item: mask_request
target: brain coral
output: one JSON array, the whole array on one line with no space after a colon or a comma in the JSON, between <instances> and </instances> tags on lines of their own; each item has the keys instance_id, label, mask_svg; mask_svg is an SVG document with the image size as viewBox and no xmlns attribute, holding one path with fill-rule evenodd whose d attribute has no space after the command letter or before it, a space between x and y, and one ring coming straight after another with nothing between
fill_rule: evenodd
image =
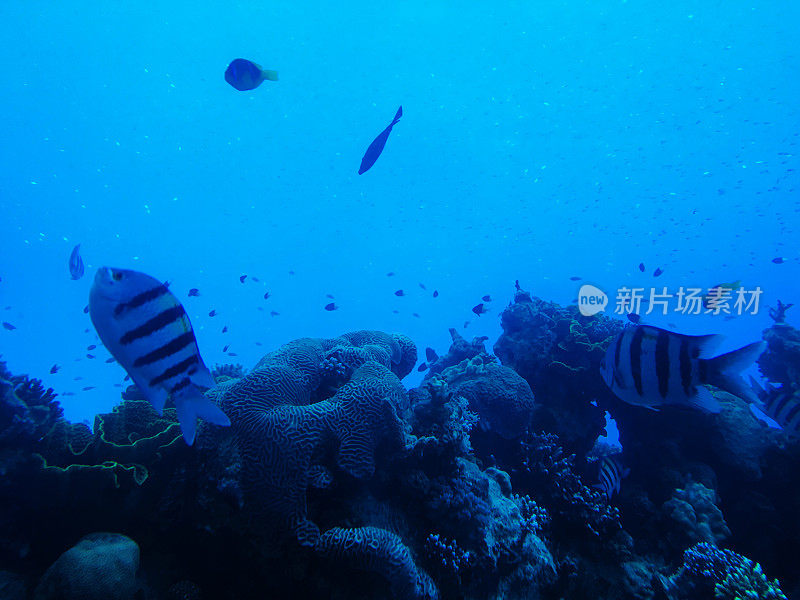
<instances>
[{"instance_id":1,"label":"brain coral","mask_svg":"<svg viewBox=\"0 0 800 600\"><path fill-rule=\"evenodd\" d=\"M124 535L111 533L94 533L84 537L74 546L62 554L48 570L42 578L35 592L34 600L132 600L138 589L136 575L139 565L139 547L134 541Z\"/></svg>"},{"instance_id":2,"label":"brain coral","mask_svg":"<svg viewBox=\"0 0 800 600\"><path fill-rule=\"evenodd\" d=\"M384 529L373 527L366 527L347 529L337 527L326 531L320 538L315 550L322 556L334 558L353 568L377 573L385 578L390 584L394 597L399 600L424 599L432 599L438 596L435 586L428 575L417 567L409 549L397 535Z\"/></svg>"},{"instance_id":3,"label":"brain coral","mask_svg":"<svg viewBox=\"0 0 800 600\"><path fill-rule=\"evenodd\" d=\"M396 408L405 401L406 392L397 377L407 373L416 361L416 348L406 336L367 331L359 331L328 340L304 339L294 341L265 356L246 377L224 382L208 393L229 416L242 460L242 486L250 509L268 529L287 524L302 545L313 546L319 537L319 529L307 516L306 491L309 485L330 484L336 467L355 477L368 477L374 472L376 450L383 445L397 450L403 446L404 434ZM333 355L349 378L326 396L321 384Z\"/></svg>"}]
</instances>

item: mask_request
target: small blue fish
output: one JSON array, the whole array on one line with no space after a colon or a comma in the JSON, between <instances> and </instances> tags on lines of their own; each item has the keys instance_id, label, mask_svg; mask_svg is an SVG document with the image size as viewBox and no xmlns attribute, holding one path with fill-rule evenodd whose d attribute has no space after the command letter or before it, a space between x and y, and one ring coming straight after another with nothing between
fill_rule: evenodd
<instances>
[{"instance_id":1,"label":"small blue fish","mask_svg":"<svg viewBox=\"0 0 800 600\"><path fill-rule=\"evenodd\" d=\"M271 70L265 70L255 63L245 59L237 58L230 63L225 72L225 79L231 86L240 91L246 91L254 89L260 85L265 80L274 81L278 81L278 72Z\"/></svg>"},{"instance_id":2,"label":"small blue fish","mask_svg":"<svg viewBox=\"0 0 800 600\"><path fill-rule=\"evenodd\" d=\"M476 305L476 306L472 308L472 312L479 316L482 314L484 314L489 311L485 308L484 303L481 303Z\"/></svg>"},{"instance_id":3,"label":"small blue fish","mask_svg":"<svg viewBox=\"0 0 800 600\"><path fill-rule=\"evenodd\" d=\"M84 264L80 254L80 243L73 248L69 261L69 269L72 280L79 280L84 274Z\"/></svg>"},{"instance_id":4,"label":"small blue fish","mask_svg":"<svg viewBox=\"0 0 800 600\"><path fill-rule=\"evenodd\" d=\"M389 135L393 127L399 120L402 116L402 106L400 106L393 120L371 143L362 159L358 174L362 174L371 168L381 154L383 150Z\"/></svg>"}]
</instances>

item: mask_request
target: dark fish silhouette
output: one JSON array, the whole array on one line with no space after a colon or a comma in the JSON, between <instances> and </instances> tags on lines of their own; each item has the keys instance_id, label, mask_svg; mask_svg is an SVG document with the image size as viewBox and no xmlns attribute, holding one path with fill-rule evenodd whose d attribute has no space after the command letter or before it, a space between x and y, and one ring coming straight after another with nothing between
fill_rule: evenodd
<instances>
[{"instance_id":1,"label":"dark fish silhouette","mask_svg":"<svg viewBox=\"0 0 800 600\"><path fill-rule=\"evenodd\" d=\"M245 275L242 275L239 277L240 283L244 283L247 277L246 273Z\"/></svg>"},{"instance_id":2,"label":"dark fish silhouette","mask_svg":"<svg viewBox=\"0 0 800 600\"><path fill-rule=\"evenodd\" d=\"M105 360L105 363L110 364L114 363L117 361L112 357Z\"/></svg>"},{"instance_id":3,"label":"dark fish silhouette","mask_svg":"<svg viewBox=\"0 0 800 600\"><path fill-rule=\"evenodd\" d=\"M472 312L473 312L478 316L487 312L488 312L483 303L481 303L472 308Z\"/></svg>"},{"instance_id":4,"label":"dark fish silhouette","mask_svg":"<svg viewBox=\"0 0 800 600\"><path fill-rule=\"evenodd\" d=\"M432 295L434 299L435 298L439 296L439 294L438 290L434 290L434 291Z\"/></svg>"},{"instance_id":5,"label":"dark fish silhouette","mask_svg":"<svg viewBox=\"0 0 800 600\"><path fill-rule=\"evenodd\" d=\"M84 264L80 254L80 244L77 244L72 251L69 260L69 271L73 280L79 280L84 274Z\"/></svg>"},{"instance_id":6,"label":"dark fish silhouette","mask_svg":"<svg viewBox=\"0 0 800 600\"><path fill-rule=\"evenodd\" d=\"M88 314L89 312L89 307L90 306L86 305L83 310L84 314Z\"/></svg>"},{"instance_id":7,"label":"dark fish silhouette","mask_svg":"<svg viewBox=\"0 0 800 600\"><path fill-rule=\"evenodd\" d=\"M226 333L228 331L228 327L226 326L224 326L222 330L222 333Z\"/></svg>"},{"instance_id":8,"label":"dark fish silhouette","mask_svg":"<svg viewBox=\"0 0 800 600\"><path fill-rule=\"evenodd\" d=\"M97 346L94 344L90 344L92 345L87 346L87 351L90 351L96 349Z\"/></svg>"},{"instance_id":9,"label":"dark fish silhouette","mask_svg":"<svg viewBox=\"0 0 800 600\"><path fill-rule=\"evenodd\" d=\"M334 296L331 294L326 294L326 298L333 299L334 299Z\"/></svg>"},{"instance_id":10,"label":"dark fish silhouette","mask_svg":"<svg viewBox=\"0 0 800 600\"><path fill-rule=\"evenodd\" d=\"M55 374L59 371L60 367L58 364L54 364L51 368L50 370L50 374Z\"/></svg>"},{"instance_id":11,"label":"dark fish silhouette","mask_svg":"<svg viewBox=\"0 0 800 600\"><path fill-rule=\"evenodd\" d=\"M578 281L582 279L580 276L573 276L569 278L571 279L569 280L574 281Z\"/></svg>"},{"instance_id":12,"label":"dark fish silhouette","mask_svg":"<svg viewBox=\"0 0 800 600\"><path fill-rule=\"evenodd\" d=\"M276 311L271 311L270 314L272 317L277 316L279 316L280 313Z\"/></svg>"},{"instance_id":13,"label":"dark fish silhouette","mask_svg":"<svg viewBox=\"0 0 800 600\"><path fill-rule=\"evenodd\" d=\"M403 290L401 289L398 290L394 292L394 294L399 297L401 297L405 295Z\"/></svg>"},{"instance_id":14,"label":"dark fish silhouette","mask_svg":"<svg viewBox=\"0 0 800 600\"><path fill-rule=\"evenodd\" d=\"M428 369L428 366L425 362L421 363L417 369L418 372L423 372Z\"/></svg>"},{"instance_id":15,"label":"dark fish silhouette","mask_svg":"<svg viewBox=\"0 0 800 600\"><path fill-rule=\"evenodd\" d=\"M225 345L222 350L223 353L227 352L229 348L229 345Z\"/></svg>"},{"instance_id":16,"label":"dark fish silhouette","mask_svg":"<svg viewBox=\"0 0 800 600\"><path fill-rule=\"evenodd\" d=\"M772 262L776 264L781 264L785 262L785 259L782 257L777 257L772 259Z\"/></svg>"},{"instance_id":17,"label":"dark fish silhouette","mask_svg":"<svg viewBox=\"0 0 800 600\"><path fill-rule=\"evenodd\" d=\"M265 292L264 296L263 296L265 300L270 298L271 294L269 292Z\"/></svg>"},{"instance_id":18,"label":"dark fish silhouette","mask_svg":"<svg viewBox=\"0 0 800 600\"><path fill-rule=\"evenodd\" d=\"M371 168L381 154L383 150L389 135L393 127L399 120L402 116L402 106L400 106L393 120L371 143L362 159L358 174L362 174Z\"/></svg>"},{"instance_id":19,"label":"dark fish silhouette","mask_svg":"<svg viewBox=\"0 0 800 600\"><path fill-rule=\"evenodd\" d=\"M326 311L333 311L337 309L339 307L333 302L332 302L324 306Z\"/></svg>"},{"instance_id":20,"label":"dark fish silhouette","mask_svg":"<svg viewBox=\"0 0 800 600\"><path fill-rule=\"evenodd\" d=\"M659 277L663 272L664 271L660 268L656 268L656 269L653 273L653 277Z\"/></svg>"},{"instance_id":21,"label":"dark fish silhouette","mask_svg":"<svg viewBox=\"0 0 800 600\"><path fill-rule=\"evenodd\" d=\"M89 359L94 359L95 357L96 356L88 353L87 352L86 357Z\"/></svg>"},{"instance_id":22,"label":"dark fish silhouette","mask_svg":"<svg viewBox=\"0 0 800 600\"><path fill-rule=\"evenodd\" d=\"M645 267L644 263L640 263L639 265L639 269L642 273L643 272L645 271Z\"/></svg>"},{"instance_id":23,"label":"dark fish silhouette","mask_svg":"<svg viewBox=\"0 0 800 600\"><path fill-rule=\"evenodd\" d=\"M214 310L212 309L208 314L209 317L213 317L217 315L216 310Z\"/></svg>"},{"instance_id":24,"label":"dark fish silhouette","mask_svg":"<svg viewBox=\"0 0 800 600\"><path fill-rule=\"evenodd\" d=\"M3 322L2 324L5 329L11 331L15 330L16 328L17 327L12 324L7 322Z\"/></svg>"},{"instance_id":25,"label":"dark fish silhouette","mask_svg":"<svg viewBox=\"0 0 800 600\"><path fill-rule=\"evenodd\" d=\"M422 283L417 284L419 285L419 286L422 290L426 290L426 286Z\"/></svg>"},{"instance_id":26,"label":"dark fish silhouette","mask_svg":"<svg viewBox=\"0 0 800 600\"><path fill-rule=\"evenodd\" d=\"M395 275L395 273L393 272L389 272L385 275L388 277L391 277Z\"/></svg>"},{"instance_id":27,"label":"dark fish silhouette","mask_svg":"<svg viewBox=\"0 0 800 600\"><path fill-rule=\"evenodd\" d=\"M426 355L426 358L428 362L433 362L437 360L438 356L435 350L429 347L427 347L425 351Z\"/></svg>"},{"instance_id":28,"label":"dark fish silhouette","mask_svg":"<svg viewBox=\"0 0 800 600\"><path fill-rule=\"evenodd\" d=\"M87 386L82 388L82 391L89 391L95 389L95 386Z\"/></svg>"},{"instance_id":29,"label":"dark fish silhouette","mask_svg":"<svg viewBox=\"0 0 800 600\"><path fill-rule=\"evenodd\" d=\"M483 297L482 295L482 300L485 302L491 302L491 298L490 295L484 295Z\"/></svg>"},{"instance_id":30,"label":"dark fish silhouette","mask_svg":"<svg viewBox=\"0 0 800 600\"><path fill-rule=\"evenodd\" d=\"M270 70L265 70L255 63L246 59L236 58L228 66L224 74L225 79L231 86L240 91L246 91L254 89L260 85L265 80L274 81L278 81L278 75L276 71Z\"/></svg>"},{"instance_id":31,"label":"dark fish silhouette","mask_svg":"<svg viewBox=\"0 0 800 600\"><path fill-rule=\"evenodd\" d=\"M199 291L197 288L193 288L189 290L188 295L190 297L195 297L199 296Z\"/></svg>"},{"instance_id":32,"label":"dark fish silhouette","mask_svg":"<svg viewBox=\"0 0 800 600\"><path fill-rule=\"evenodd\" d=\"M260 280L256 277L254 276L250 278L255 282L260 282ZM289 273L292 274L294 273L290 271Z\"/></svg>"}]
</instances>

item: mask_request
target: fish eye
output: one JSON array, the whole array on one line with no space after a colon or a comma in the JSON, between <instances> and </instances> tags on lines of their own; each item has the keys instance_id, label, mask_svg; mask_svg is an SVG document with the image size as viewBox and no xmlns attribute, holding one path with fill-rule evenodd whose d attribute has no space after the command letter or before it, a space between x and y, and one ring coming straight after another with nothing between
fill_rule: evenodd
<instances>
[{"instance_id":1,"label":"fish eye","mask_svg":"<svg viewBox=\"0 0 800 600\"><path fill-rule=\"evenodd\" d=\"M112 279L115 281L121 281L123 277L122 273L118 271L114 271L112 274Z\"/></svg>"}]
</instances>

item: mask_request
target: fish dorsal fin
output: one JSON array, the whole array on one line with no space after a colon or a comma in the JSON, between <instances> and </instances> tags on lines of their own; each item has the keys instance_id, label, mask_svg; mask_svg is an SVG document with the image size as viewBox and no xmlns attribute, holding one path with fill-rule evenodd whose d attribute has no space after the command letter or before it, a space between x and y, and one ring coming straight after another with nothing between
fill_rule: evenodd
<instances>
[{"instance_id":1,"label":"fish dorsal fin","mask_svg":"<svg viewBox=\"0 0 800 600\"><path fill-rule=\"evenodd\" d=\"M707 359L713 357L716 350L724 340L726 336L715 334L708 334L710 335L692 336L686 336L690 341L691 349L697 349L697 358ZM692 353L692 358L695 358L694 353Z\"/></svg>"}]
</instances>

